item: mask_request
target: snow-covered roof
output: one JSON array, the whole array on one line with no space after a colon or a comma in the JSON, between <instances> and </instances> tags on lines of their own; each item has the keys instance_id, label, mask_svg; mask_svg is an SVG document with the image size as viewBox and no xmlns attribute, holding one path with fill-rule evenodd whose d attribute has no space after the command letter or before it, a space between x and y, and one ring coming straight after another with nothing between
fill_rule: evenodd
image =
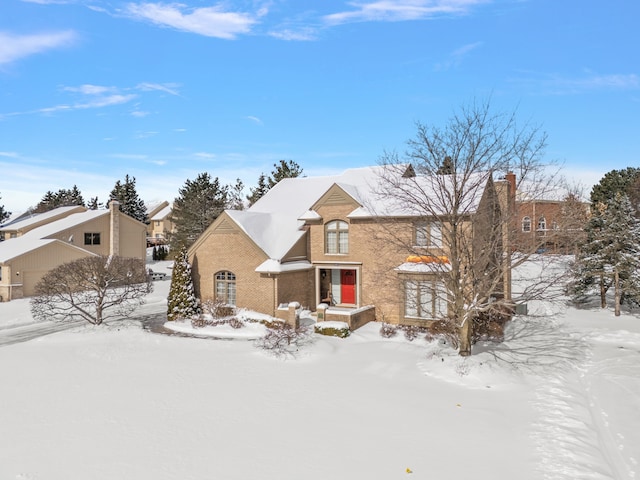
<instances>
[{"instance_id":1,"label":"snow-covered roof","mask_svg":"<svg viewBox=\"0 0 640 480\"><path fill-rule=\"evenodd\" d=\"M10 241L19 240L26 237L31 238L46 238L91 220L110 214L109 210L102 209L100 210L88 210L83 212L72 214L66 217L44 225L36 228L28 232L24 235L15 239L11 239Z\"/></svg>"},{"instance_id":2,"label":"snow-covered roof","mask_svg":"<svg viewBox=\"0 0 640 480\"><path fill-rule=\"evenodd\" d=\"M59 240L48 238L58 233L99 217L110 214L110 210L89 210L77 213L73 213L67 216L33 229L21 236L0 242L0 262L4 262ZM74 246L70 242L69 246Z\"/></svg>"},{"instance_id":3,"label":"snow-covered roof","mask_svg":"<svg viewBox=\"0 0 640 480\"><path fill-rule=\"evenodd\" d=\"M71 214L80 209L84 209L84 207L76 205L74 206L70 206L60 207L41 213L29 215L29 216L13 220L0 225L0 229L20 230L42 222L51 221L55 221L56 218Z\"/></svg>"},{"instance_id":4,"label":"snow-covered roof","mask_svg":"<svg viewBox=\"0 0 640 480\"><path fill-rule=\"evenodd\" d=\"M172 209L170 205L167 205L156 213L150 218L150 221L159 221L163 220L170 214Z\"/></svg>"},{"instance_id":5,"label":"snow-covered roof","mask_svg":"<svg viewBox=\"0 0 640 480\"><path fill-rule=\"evenodd\" d=\"M412 204L404 204L391 195L380 194L380 178L392 178L409 189L417 189L422 197L430 198L437 206L438 196L435 192L442 191L442 183L438 184L432 177L420 176L404 176L410 166L406 165L384 165L349 169L337 175L289 178L281 180L251 207L247 211L227 210L228 215L272 260L279 262L305 233L301 228L307 220L313 220L321 218L312 208L330 188L336 184L359 205L347 216L351 218L368 218L378 216L426 216L424 209ZM473 185L471 194L466 196L467 204L462 206L462 211L471 213L477 208L490 175L486 173L476 174L467 184ZM446 213L445 204L441 207L442 213ZM443 175L438 180L442 182Z\"/></svg>"},{"instance_id":6,"label":"snow-covered roof","mask_svg":"<svg viewBox=\"0 0 640 480\"><path fill-rule=\"evenodd\" d=\"M305 261L300 261L281 263L277 260L273 259L268 259L256 268L255 271L261 273L279 273L297 271L308 270L312 268L311 262Z\"/></svg>"}]
</instances>

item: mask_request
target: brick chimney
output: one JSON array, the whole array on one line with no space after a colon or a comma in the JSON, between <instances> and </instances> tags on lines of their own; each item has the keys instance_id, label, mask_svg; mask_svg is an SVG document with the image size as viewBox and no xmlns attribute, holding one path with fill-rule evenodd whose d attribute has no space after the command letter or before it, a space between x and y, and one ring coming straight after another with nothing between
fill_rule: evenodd
<instances>
[{"instance_id":1,"label":"brick chimney","mask_svg":"<svg viewBox=\"0 0 640 480\"><path fill-rule=\"evenodd\" d=\"M119 234L120 227L119 222L120 209L119 208L119 203L116 199L112 199L109 203L110 217L110 234L109 255L119 256L119 245L120 241Z\"/></svg>"},{"instance_id":2,"label":"brick chimney","mask_svg":"<svg viewBox=\"0 0 640 480\"><path fill-rule=\"evenodd\" d=\"M505 176L505 180L509 181L509 193L508 191L510 207L513 213L515 211L516 191L516 174L510 171Z\"/></svg>"}]
</instances>

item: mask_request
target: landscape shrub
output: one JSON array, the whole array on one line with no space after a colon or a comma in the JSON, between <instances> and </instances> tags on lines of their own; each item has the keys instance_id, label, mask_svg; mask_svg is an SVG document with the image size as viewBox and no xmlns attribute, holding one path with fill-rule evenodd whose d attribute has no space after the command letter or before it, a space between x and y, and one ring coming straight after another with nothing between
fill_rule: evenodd
<instances>
[{"instance_id":1,"label":"landscape shrub","mask_svg":"<svg viewBox=\"0 0 640 480\"><path fill-rule=\"evenodd\" d=\"M438 320L433 322L426 327L426 333L425 338L427 341L431 341L435 339L440 339L449 344L454 348L458 349L459 343L458 328L453 322L444 320Z\"/></svg>"},{"instance_id":2,"label":"landscape shrub","mask_svg":"<svg viewBox=\"0 0 640 480\"><path fill-rule=\"evenodd\" d=\"M347 338L351 333L348 327L323 327L320 325L315 325L314 330L315 333L327 336L332 336L342 338Z\"/></svg>"},{"instance_id":3,"label":"landscape shrub","mask_svg":"<svg viewBox=\"0 0 640 480\"><path fill-rule=\"evenodd\" d=\"M311 329L304 327L295 328L283 322L272 322L272 327L268 327L266 335L256 340L254 344L255 346L272 354L277 357L290 356L295 356L300 348L311 341Z\"/></svg>"},{"instance_id":4,"label":"landscape shrub","mask_svg":"<svg viewBox=\"0 0 640 480\"><path fill-rule=\"evenodd\" d=\"M208 300L202 304L202 311L205 313L210 315L214 318L219 319L232 316L236 314L236 310L234 306L225 303L219 300Z\"/></svg>"},{"instance_id":5,"label":"landscape shrub","mask_svg":"<svg viewBox=\"0 0 640 480\"><path fill-rule=\"evenodd\" d=\"M380 330L380 335L384 338L391 338L397 335L397 326L386 323L382 323Z\"/></svg>"}]
</instances>

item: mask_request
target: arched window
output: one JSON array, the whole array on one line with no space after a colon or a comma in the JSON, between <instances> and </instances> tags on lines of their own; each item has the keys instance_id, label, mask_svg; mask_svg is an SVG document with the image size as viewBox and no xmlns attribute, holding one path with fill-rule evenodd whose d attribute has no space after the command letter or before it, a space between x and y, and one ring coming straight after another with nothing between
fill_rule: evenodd
<instances>
[{"instance_id":1,"label":"arched window","mask_svg":"<svg viewBox=\"0 0 640 480\"><path fill-rule=\"evenodd\" d=\"M537 230L542 231L546 231L546 218L543 216L541 216L538 221L538 225Z\"/></svg>"},{"instance_id":2,"label":"arched window","mask_svg":"<svg viewBox=\"0 0 640 480\"><path fill-rule=\"evenodd\" d=\"M349 245L348 229L348 225L345 221L335 220L327 223L325 226L325 250L327 254L347 254Z\"/></svg>"},{"instance_id":3,"label":"arched window","mask_svg":"<svg viewBox=\"0 0 640 480\"><path fill-rule=\"evenodd\" d=\"M530 232L531 230L531 221L530 217L526 216L522 218L522 231L525 232Z\"/></svg>"},{"instance_id":4,"label":"arched window","mask_svg":"<svg viewBox=\"0 0 640 480\"><path fill-rule=\"evenodd\" d=\"M229 305L236 305L236 278L235 274L229 271L220 271L215 274L215 290L216 300L217 300Z\"/></svg>"}]
</instances>

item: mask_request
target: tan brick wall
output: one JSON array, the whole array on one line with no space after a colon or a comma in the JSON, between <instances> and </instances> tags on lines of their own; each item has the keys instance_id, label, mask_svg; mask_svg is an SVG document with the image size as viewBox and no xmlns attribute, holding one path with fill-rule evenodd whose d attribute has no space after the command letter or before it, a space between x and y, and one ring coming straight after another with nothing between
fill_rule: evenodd
<instances>
[{"instance_id":1,"label":"tan brick wall","mask_svg":"<svg viewBox=\"0 0 640 480\"><path fill-rule=\"evenodd\" d=\"M275 279L254 271L266 259L266 255L257 248L247 236L237 231L229 233L209 233L198 246L196 250L190 252L195 291L198 297L203 301L214 299L215 289L214 276L217 271L232 271L236 276L236 306L250 309L269 314L274 313L276 284Z\"/></svg>"},{"instance_id":2,"label":"tan brick wall","mask_svg":"<svg viewBox=\"0 0 640 480\"><path fill-rule=\"evenodd\" d=\"M277 293L277 303L280 304L294 302L298 302L302 307L306 308L315 309L315 299L313 285L313 270L306 270L304 271L284 273L279 275Z\"/></svg>"}]
</instances>

